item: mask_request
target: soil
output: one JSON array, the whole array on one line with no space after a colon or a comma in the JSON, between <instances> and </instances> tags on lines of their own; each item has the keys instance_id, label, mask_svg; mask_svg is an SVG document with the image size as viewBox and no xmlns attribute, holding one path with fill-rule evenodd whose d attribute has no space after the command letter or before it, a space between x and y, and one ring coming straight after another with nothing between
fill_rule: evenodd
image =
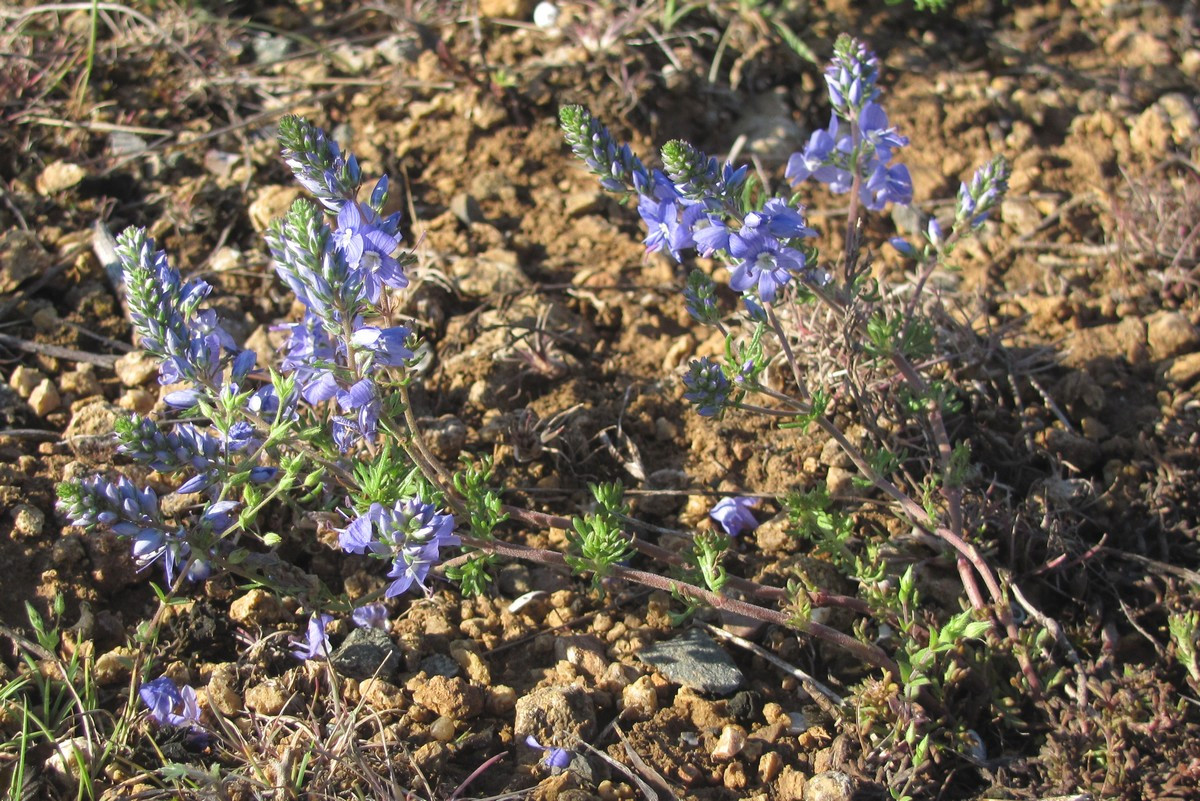
<instances>
[{"instance_id":1,"label":"soil","mask_svg":"<svg viewBox=\"0 0 1200 801\"><path fill-rule=\"evenodd\" d=\"M920 212L951 216L959 181L996 153L1013 162L1009 199L981 236L957 249L952 269L934 276L964 356L947 369L967 401L950 425L976 457L977 542L1062 629L1033 652L1044 675L1061 674L1045 699L1017 698L1012 678L979 668L947 701L946 731L973 731L980 748L947 749L916 778L895 773L897 744L871 739L869 720L831 721L788 675L741 645L722 645L748 678L744 692L713 698L680 686L635 658L650 643L678 636L670 597L613 585L605 595L546 567L507 564L492 595L466 601L446 584L431 598L388 602L403 665L388 683L338 676L290 657L285 635L303 630L309 612L284 593L260 599L228 576L207 581L167 615L155 648L139 647L147 671L203 686L202 700L253 748L197 747L139 720L91 789L107 798L169 797L160 765L220 766L212 783L191 777L195 798L284 798L290 751L316 730L339 734L330 696L373 710L372 722L349 732L364 744L360 762L326 760L299 797L355 797L353 787L406 787L417 797L450 797L488 757L508 752L462 791L476 797L529 791L535 798L639 797L796 799L849 797L825 786L839 770L861 797L1018 798L1084 793L1116 798L1191 798L1200 784L1200 676L1191 677L1167 621L1200 609L1200 266L1200 58L1195 7L1185 3L959 2L937 16L886 3L709 3L667 30L656 12L639 17L623 3L562 3L557 30L536 27L530 2L136 4L88 13L19 2L5 11L0 77L0 354L8 387L0 395L0 602L5 676L25 671L18 631L31 637L25 602L70 632L62 648L95 660L98 704L109 720L127 707L135 632L160 610L148 574L135 571L125 541L69 527L54 507L57 481L126 466L107 439L117 413L163 409L153 365L137 358L122 301L94 248L95 227L146 226L187 277L204 276L226 328L269 362L279 343L269 326L298 312L270 265L261 232L297 195L273 137L278 117L295 112L328 129L358 156L365 176L388 173L418 265L402 306L437 353L412 398L440 457L491 453L512 502L563 516L586 509L589 483L619 479L660 545L699 525L719 493L779 495L835 479L826 439L729 416L718 422L692 413L678 379L689 359L722 351L724 341L691 322L680 294L688 268L644 251L638 214L605 194L562 142L557 109L583 103L648 160L669 137L724 155L736 140L767 185L782 186L783 163L829 115L821 73L777 35L782 23L824 62L839 31L861 36L879 52L890 121L913 142L905 151ZM899 703L877 671L778 627L750 627L756 644L847 694ZM604 753L553 776L523 742L522 703L541 689L568 686L585 697L544 703ZM774 585L813 574L851 595L856 585L768 526L740 540L730 571ZM280 552L302 570L357 599L386 583L378 565L339 553L302 527ZM866 228L875 275L895 285L911 280L886 238L911 227L912 212L897 211ZM825 254L839 253L847 214L845 198L800 188ZM45 766L53 750L39 744L22 797L75 797L73 784ZM957 612L962 594L950 560L925 578L929 604ZM850 486L835 495L864 530L895 528ZM566 533L511 527L513 540L562 551ZM7 711L0 721L10 744L22 722ZM513 599L533 589L544 593L516 610ZM331 630L336 644L351 632L344 620ZM749 737L731 756L719 743ZM369 782L352 765L381 771Z\"/></svg>"}]
</instances>

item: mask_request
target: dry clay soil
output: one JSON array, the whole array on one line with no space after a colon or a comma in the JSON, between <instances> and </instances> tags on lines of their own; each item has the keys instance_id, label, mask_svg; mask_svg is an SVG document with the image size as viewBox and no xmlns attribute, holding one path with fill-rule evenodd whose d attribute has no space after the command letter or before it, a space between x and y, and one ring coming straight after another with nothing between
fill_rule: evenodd
<instances>
[{"instance_id":1,"label":"dry clay soil","mask_svg":"<svg viewBox=\"0 0 1200 801\"><path fill-rule=\"evenodd\" d=\"M740 422L699 419L681 399L680 365L721 345L689 320L679 295L684 270L659 256L645 257L636 212L604 195L563 145L555 116L562 103L587 104L645 156L670 137L722 154L734 143L778 186L784 161L829 114L819 70L782 45L765 15L699 12L673 37L587 43L589 6L563 5L565 36L533 28L530 7L518 1L366 10L328 4L223 6L219 17L160 7L143 20L113 12L99 22L95 64L83 78L88 15L34 11L6 36L0 164L0 280L5 392L0 398L0 622L27 631L24 600L46 613L61 593L69 626L86 603L95 617L77 632L97 656L114 651L158 607L146 575L134 572L125 542L68 528L54 508L56 481L121 464L107 438L117 411L162 409L153 364L132 355L129 320L93 249L93 224L148 226L186 276L203 275L227 329L270 361L279 342L269 326L298 312L272 271L260 233L298 194L277 155L272 126L282 113L302 113L351 146L369 177L387 171L420 263L403 307L437 351L413 398L440 454L495 453L501 479L534 506L569 515L581 507L587 482L622 478L633 494L637 515L669 529L700 525L716 491L783 492L827 479L826 443ZM931 795L1013 797L1086 790L1121 797L1189 797L1200 778L1196 702L1166 630L1167 613L1196 609L1200 307L1196 10L1182 3L974 2L935 18L875 2L791 11L790 24L823 60L840 30L864 36L880 53L888 114L913 144L904 152L923 211L948 214L960 179L997 152L1013 161L1010 198L979 240L961 249L941 288L979 335L996 344L972 385L997 420L958 420L1011 508L1041 511L1036 543L996 534L995 558L1037 587L1039 604L1062 617L1093 686L1086 712L1065 704L1018 737L981 720L988 759L940 768ZM449 590L389 606L406 663L381 713L441 798L492 753L514 751L469 789L477 795L535 787L542 798L590 797L601 777L547 776L514 735L513 702L543 687L577 683L601 727L615 715L626 684L646 672L657 710L622 725L643 772L612 734L596 744L639 775L660 774L679 798L802 798L803 777L838 768L857 778L865 798L886 796L870 747L812 711L814 727L796 734L777 715L801 710L796 682L740 648L729 651L749 677L750 700L702 698L640 665L633 655L652 641L674 637L667 598L618 591L598 600L584 585L539 568L511 565L492 598L463 602ZM245 645L273 631L302 629L307 614L287 598L230 606L246 593L226 578L196 588L191 613L170 618L155 659L180 677L268 709L267 684L311 695L321 680L297 668L279 638L247 655ZM285 545L285 557L354 597L384 585L378 566L343 557L309 530ZM763 536L742 541L733 569L780 583L797 546ZM459 729L448 745L430 733L435 717L412 699L437 671L459 673L444 712ZM826 253L837 253L846 202L807 187L801 191ZM878 276L902 283L906 266L882 242L909 218L898 212L867 227ZM771 629L758 641L784 659L824 670L845 661ZM759 743L730 760L713 757L723 726L742 725ZM97 675L106 706L119 708L129 679ZM562 549L562 531L515 533L533 545ZM531 328L547 330L544 358L530 360ZM527 588L548 593L516 613L507 606ZM613 771L614 792L635 792L632 778ZM20 661L6 640L6 670Z\"/></svg>"}]
</instances>

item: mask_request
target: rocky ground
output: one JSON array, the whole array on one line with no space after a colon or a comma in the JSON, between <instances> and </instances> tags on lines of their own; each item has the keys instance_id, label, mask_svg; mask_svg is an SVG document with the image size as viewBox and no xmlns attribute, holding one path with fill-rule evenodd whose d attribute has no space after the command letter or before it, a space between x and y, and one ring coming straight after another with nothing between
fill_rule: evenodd
<instances>
[{"instance_id":1,"label":"rocky ground","mask_svg":"<svg viewBox=\"0 0 1200 801\"><path fill-rule=\"evenodd\" d=\"M996 153L1012 159L1011 195L981 238L962 247L938 285L971 343L954 373L970 400L953 427L972 443L980 471L979 543L1062 629L1035 656L1040 671L1064 676L1046 700L1018 699L1005 716L964 689L946 719L979 739L946 751L907 788L921 798L1022 798L1082 793L1121 798L1189 798L1200 782L1200 680L1168 622L1197 611L1200 438L1200 58L1195 7L1185 3L963 1L937 17L886 3L708 3L669 25L662 3L561 3L556 24L539 28L523 0L366 5L327 3L99 4L94 11L21 2L0 11L0 316L5 388L0 389L0 675L11 688L0 694L0 771L14 772L24 752L24 798L76 797L75 783L50 744L87 733L73 714L21 752L22 697L48 713L63 684L38 695L25 683L23 653L55 679L54 657L88 664L93 726L114 749L88 755L98 769L88 794L112 798L399 797L455 797L780 799L886 798L908 780L869 735L868 697L895 698L874 672L778 627L756 628L741 645L706 627L674 628L670 597L623 588L598 597L582 582L535 565L506 564L492 595L467 601L445 586L430 601L397 600L384 641L337 623L335 670L295 662L286 642L308 619L293 597L214 578L165 611L117 538L70 529L54 509L56 482L120 463L109 438L117 414L162 410L155 364L133 350L129 320L94 247L96 226L146 225L186 275L205 277L226 327L269 362L279 342L269 326L298 312L271 268L261 232L298 195L273 139L280 115L301 113L352 146L368 176L389 172L420 262L405 306L438 354L413 401L439 455L494 453L502 482L530 507L575 514L591 481L625 480L640 519L672 531L702 525L715 492L783 493L827 480L849 509L859 492L821 438L695 416L681 399L680 366L723 345L690 323L679 293L683 273L665 258L644 256L637 214L603 194L562 143L557 108L583 103L646 156L675 136L722 155L735 144L769 181L782 182L782 164L829 115L819 68L797 52L807 46L823 62L840 31L862 36L880 52L890 119L913 141L906 153L921 211L949 213L959 181ZM128 715L133 667L198 686L216 741L197 747ZM357 598L384 585L383 572L300 529L281 552L302 570ZM778 586L819 569L796 541L769 524L742 541L731 572ZM860 700L857 716L835 721L765 652ZM882 243L912 219L900 211L868 228L878 276L903 285L906 264ZM540 731L583 740L569 769L551 776L522 737ZM836 254L845 200L806 189L810 220ZM25 601L64 631L61 643L31 648ZM394 657L374 680L361 675L353 647ZM561 551L566 532L512 531L514 539ZM955 610L962 588L929 580L926 596ZM154 646L134 644L138 628L157 614L163 628ZM986 698L1011 677L979 674L973 692ZM528 359L530 329L548 332L540 360ZM834 572L830 589L854 595L856 585ZM486 759L506 754L457 792ZM694 676L691 662L718 666Z\"/></svg>"}]
</instances>

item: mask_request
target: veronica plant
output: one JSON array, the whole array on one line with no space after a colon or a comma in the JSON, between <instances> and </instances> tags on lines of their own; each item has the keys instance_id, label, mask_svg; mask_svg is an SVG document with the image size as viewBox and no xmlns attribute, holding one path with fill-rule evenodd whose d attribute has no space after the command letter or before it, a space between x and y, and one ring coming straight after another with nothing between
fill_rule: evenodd
<instances>
[{"instance_id":1,"label":"veronica plant","mask_svg":"<svg viewBox=\"0 0 1200 801\"><path fill-rule=\"evenodd\" d=\"M927 375L919 365L937 351L936 328L923 312L922 293L929 276L945 263L959 241L977 232L1005 195L1009 170L1005 160L994 158L960 186L953 220L929 219L915 237L894 236L891 244L917 264L917 280L907 288L908 302L886 301L863 256L863 215L912 201L912 178L899 157L910 142L891 122L883 106L879 59L860 41L842 35L824 74L831 116L788 161L784 177L798 194L771 196L747 184L744 169L722 164L679 139L662 146L660 170L646 165L582 107L564 107L559 118L568 144L608 190L635 201L647 229L646 248L682 262L691 252L715 260L724 272L691 271L683 294L687 310L698 323L717 328L726 338L726 360L703 357L691 361L682 377L683 397L703 417L721 418L733 410L775 419L782 428L819 429L840 448L857 471L857 483L878 493L903 525L940 539L957 566L969 612L942 625L977 637L990 630L1018 658L1027 690L1036 695L1041 686L1011 612L1008 589L973 538L963 506L965 444L951 438L945 417L956 409L950 384ZM804 494L799 488L787 505L804 534L863 587L864 606L886 625L912 613L881 588L891 582L878 543L872 540L851 552L852 517L830 506L826 492ZM814 182L850 199L842 252L824 260L798 198ZM931 628L908 628L902 663L885 667L895 680L910 683L908 700L937 705L913 678L911 653L932 653ZM681 575L713 588L712 576L731 588L736 583L717 571L712 538L699 537L684 558ZM756 523L743 499L728 498L712 510L713 521L732 536ZM813 632L812 602L823 590L803 583L792 588L792 625ZM876 421L887 418L926 448L920 452L902 452ZM868 437L851 437L835 423L835 413L861 419ZM721 284L743 298L738 307L722 309ZM860 625L860 643L872 641ZM873 664L886 666L873 651ZM829 631L817 635L838 641Z\"/></svg>"},{"instance_id":2,"label":"veronica plant","mask_svg":"<svg viewBox=\"0 0 1200 801\"><path fill-rule=\"evenodd\" d=\"M219 570L231 570L261 581L283 574L249 548L253 540L270 547L282 537L259 527L259 513L272 502L305 503L345 517L349 550L388 559L392 565L390 594L426 588L428 569L442 558L439 549L457 544L454 518L419 498L440 498L420 477L405 449L416 449L409 436L393 436L381 444L379 431L404 432L404 385L414 342L409 327L393 323L389 293L406 288L412 256L400 250L399 214L385 214L389 180L380 178L365 201L359 199L362 177L357 160L316 128L293 116L281 121L279 133L284 159L318 202L299 199L265 236L279 276L306 308L302 321L281 326L288 335L278 372L257 369L255 352L239 349L203 302L212 289L202 281L186 282L142 229L128 229L118 241L133 326L143 348L160 360L159 376L168 408L188 413L189 422L130 417L117 423L118 449L136 463L160 473L176 493L200 496L194 512L166 519L156 490L125 477L92 476L59 485L60 509L72 524L88 529L103 528L129 540L139 568L161 560L169 585L204 579ZM307 658L320 644L312 629L300 652Z\"/></svg>"}]
</instances>

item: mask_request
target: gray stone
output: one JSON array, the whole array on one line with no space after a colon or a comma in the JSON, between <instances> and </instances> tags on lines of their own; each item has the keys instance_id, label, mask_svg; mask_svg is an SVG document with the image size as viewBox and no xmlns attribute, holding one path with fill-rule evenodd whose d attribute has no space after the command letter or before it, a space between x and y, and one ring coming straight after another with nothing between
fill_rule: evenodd
<instances>
[{"instance_id":1,"label":"gray stone","mask_svg":"<svg viewBox=\"0 0 1200 801\"><path fill-rule=\"evenodd\" d=\"M444 654L435 653L419 661L418 671L422 671L431 676L442 676L448 678L452 678L460 674L460 667L456 661Z\"/></svg>"},{"instance_id":2,"label":"gray stone","mask_svg":"<svg viewBox=\"0 0 1200 801\"><path fill-rule=\"evenodd\" d=\"M680 637L656 643L639 654L639 659L657 669L670 681L700 692L720 696L729 695L741 688L745 681L744 676L727 654L711 637L696 629L692 629Z\"/></svg>"},{"instance_id":3,"label":"gray stone","mask_svg":"<svg viewBox=\"0 0 1200 801\"><path fill-rule=\"evenodd\" d=\"M365 629L355 628L330 658L332 666L341 674L360 680L375 677L390 681L397 675L403 660L403 654L391 639L387 632L374 628Z\"/></svg>"}]
</instances>

